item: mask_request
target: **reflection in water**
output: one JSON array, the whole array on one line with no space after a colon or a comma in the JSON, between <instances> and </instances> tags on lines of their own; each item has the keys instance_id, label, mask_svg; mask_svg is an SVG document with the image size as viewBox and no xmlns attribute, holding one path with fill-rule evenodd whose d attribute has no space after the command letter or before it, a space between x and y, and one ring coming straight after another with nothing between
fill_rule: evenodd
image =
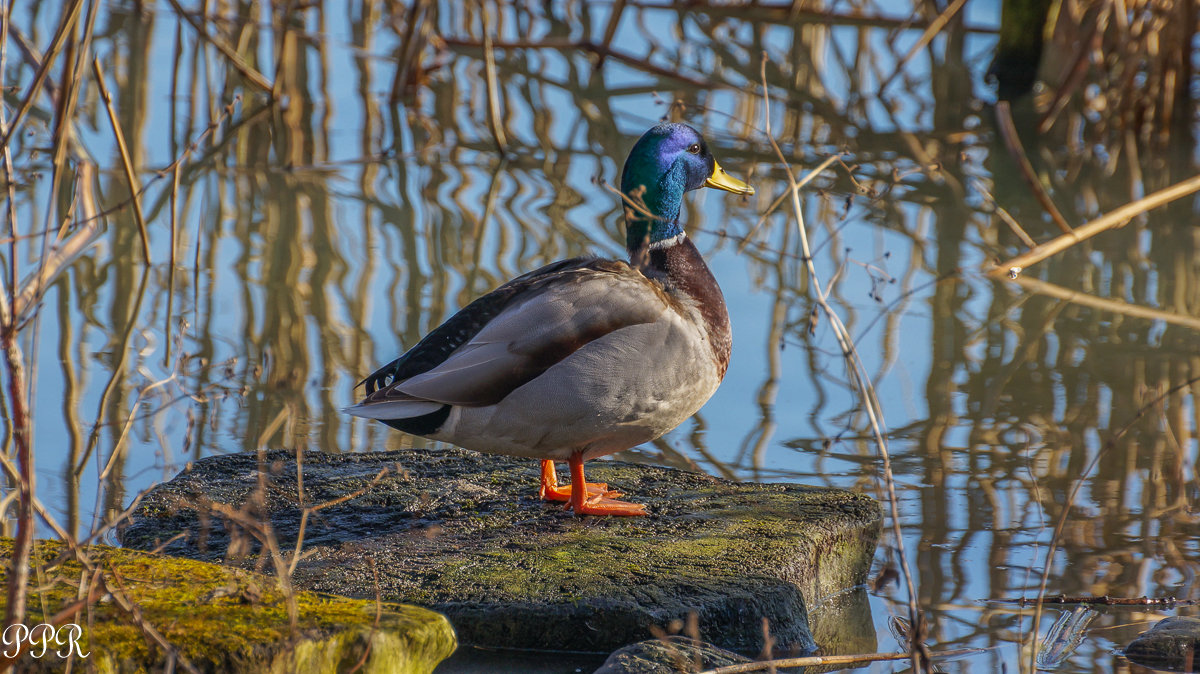
<instances>
[{"instance_id":1,"label":"reflection in water","mask_svg":"<svg viewBox=\"0 0 1200 674\"><path fill-rule=\"evenodd\" d=\"M887 418L910 560L935 647L998 646L954 665L989 672L1024 659L1032 612L976 600L1036 594L1053 529L1086 466L1097 462L1069 509L1050 571L1049 593L1192 597L1199 553L1190 503L1197 498L1195 385L1200 369L1200 283L1194 199L1179 200L1028 269L1024 284L988 280L977 271L1022 249L995 209L998 205L1039 242L1057 234L994 128L982 75L996 38L997 6L973 2L927 45L912 49L935 12L928 3L859 3L853 16L780 7L658 7L638 2L610 5L488 6L498 85L490 103L480 5L419 2L406 6L366 2L301 5L220 4L201 17L208 39L167 7L101 6L92 38L141 182L153 264L142 269L140 236L130 208L113 212L101 240L47 290L40 319L21 334L33 367L37 464L41 497L69 531L86 532L193 457L267 447L365 452L425 442L342 416L357 379L502 280L556 259L590 252L619 257L624 236L611 184L632 141L661 116L701 126L729 167L756 184L755 201L691 200L684 218L731 301L736 349L728 380L705 410L666 438L631 452L631 458L762 480L795 480L873 491L879 482L877 455L831 332L818 314L785 202L787 180L761 132L760 54L767 54L773 126L793 168L814 165L831 152L846 152L803 196L818 272L863 355ZM1045 100L1014 104L1016 127L1037 176L1073 226L1194 174L1193 106L1186 83L1165 80L1144 43L1119 41L1130 19L1069 1L1047 53ZM51 177L57 67L13 142L18 233L38 231L69 199L71 176ZM67 142L72 157L97 160L102 209L123 205L129 191L101 104L85 85ZM23 96L62 8L37 2L14 11L5 81ZM1075 654L1054 654L1060 671L1113 669L1111 650L1148 618L1113 610L1096 618ZM1080 34L1121 46L1124 57L1078 74ZM29 236L4 255L4 269L31 273L43 239ZM888 583L873 595L876 626L903 612L903 593ZM223 56L218 44L234 48L275 90L276 104ZM500 154L491 129L493 114L508 143ZM182 155L176 192L173 171L154 177ZM1048 631L1060 613L1048 610L1041 627ZM884 547L880 568L897 563Z\"/></svg>"}]
</instances>

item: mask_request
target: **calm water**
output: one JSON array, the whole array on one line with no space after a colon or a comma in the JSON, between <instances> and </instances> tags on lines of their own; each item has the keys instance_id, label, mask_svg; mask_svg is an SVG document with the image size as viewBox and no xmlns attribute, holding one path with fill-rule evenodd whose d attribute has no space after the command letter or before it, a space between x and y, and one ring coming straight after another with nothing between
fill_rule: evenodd
<instances>
[{"instance_id":1,"label":"calm water","mask_svg":"<svg viewBox=\"0 0 1200 674\"><path fill-rule=\"evenodd\" d=\"M884 411L897 483L904 542L934 649L988 648L941 665L948 672L1028 671L1032 612L985 599L1035 595L1056 523L1081 477L1049 571L1048 593L1197 598L1197 412L1189 380L1200 373L1200 272L1194 199L1187 198L1027 269L1025 285L989 280L981 270L1024 249L995 213L996 202L1040 242L1059 233L1026 187L997 131L984 75L997 40L999 2L971 0L936 38L907 57L936 8L899 1L829 3L827 19L785 9L677 9L629 2L600 69L586 43L604 43L611 3L488 6L487 28L496 39L497 102L508 151L501 155L491 127L480 6L389 7L377 2L334 2L285 15L263 3L208 3L207 31L241 50L281 93L274 106L166 3L100 3L93 41L141 182L153 265L142 268L139 230L129 207L111 215L96 244L47 290L38 319L24 328L22 348L32 367L39 495L66 528L84 533L191 459L263 446L361 452L426 442L340 414L356 382L475 297L515 275L567 255L624 253L618 202L608 189L635 138L664 116L702 128L723 166L759 190L750 200L712 191L689 194L685 222L721 282L732 310L735 345L729 376L707 407L673 433L624 457L750 480L787 480L882 493L879 455L826 317L818 316L790 205L768 208L789 186L766 136L759 55L769 58L770 123L794 171L804 173L833 152L847 153L803 192L804 216L820 282L855 339ZM1136 127L1137 97L1093 69L1044 132L1030 103L1016 106L1017 127L1036 172L1072 226L1194 174L1195 138L1187 124L1168 129L1154 110ZM52 101L42 95L15 140L17 231L34 233L66 216L52 210ZM102 207L125 202L129 190L103 104L89 79L74 115L72 154L95 161ZM1048 668L1061 672L1131 671L1114 650L1165 612L1102 607L1092 616L1079 649ZM34 76L22 42L44 51L60 18L58 2L17 2L4 78L10 118ZM891 618L906 616L904 585L885 581L868 593L875 638L850 649L898 649ZM20 274L32 271L44 244L39 235L16 246ZM171 175L154 177L193 144L172 203ZM1069 72L1073 51L1058 47L1042 73ZM899 562L887 533L875 563L880 574ZM1038 627L1043 635L1070 610L1050 607Z\"/></svg>"}]
</instances>

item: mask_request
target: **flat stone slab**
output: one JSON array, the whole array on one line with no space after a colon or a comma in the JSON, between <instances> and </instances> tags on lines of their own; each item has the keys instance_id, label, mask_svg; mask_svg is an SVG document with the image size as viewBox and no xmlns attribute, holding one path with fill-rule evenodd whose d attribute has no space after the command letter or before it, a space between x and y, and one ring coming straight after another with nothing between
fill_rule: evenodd
<instances>
[{"instance_id":1,"label":"flat stone slab","mask_svg":"<svg viewBox=\"0 0 1200 674\"><path fill-rule=\"evenodd\" d=\"M428 673L455 650L455 636L446 618L428 609L293 591L296 621L291 625L289 603L276 578L215 564L99 545L86 547L87 558L96 572L85 572L77 557L61 541L36 541L31 561L31 582L26 621L31 626L49 622L56 612L75 606L79 614L67 617L53 636L45 635L43 626L31 639L16 631L6 632L4 651L14 655L18 641L23 647L17 672L66 672L69 659L74 671L125 672L196 671L229 674L261 674L303 672L335 674L359 666L360 673ZM5 582L13 547L12 539L0 539L0 583ZM83 606L76 600L91 595Z\"/></svg>"},{"instance_id":2,"label":"flat stone slab","mask_svg":"<svg viewBox=\"0 0 1200 674\"><path fill-rule=\"evenodd\" d=\"M292 580L297 587L355 597L375 597L429 607L448 616L463 643L481 646L606 652L650 637L653 631L697 613L702 637L720 647L757 653L765 617L780 648L812 649L804 603L864 582L878 537L881 517L877 502L861 494L789 484L739 483L671 469L604 461L588 463L588 479L603 482L648 506L648 518L580 517L537 499L538 461L486 455L451 448L356 454L303 453L303 503L300 496L295 453L240 454L202 459L146 496L119 538L126 547L153 548L165 542L166 553L210 560L243 558L240 564L261 564L255 533L211 510L210 500L269 520L281 551L294 549L304 508L356 495L310 514L304 526L303 555Z\"/></svg>"}]
</instances>

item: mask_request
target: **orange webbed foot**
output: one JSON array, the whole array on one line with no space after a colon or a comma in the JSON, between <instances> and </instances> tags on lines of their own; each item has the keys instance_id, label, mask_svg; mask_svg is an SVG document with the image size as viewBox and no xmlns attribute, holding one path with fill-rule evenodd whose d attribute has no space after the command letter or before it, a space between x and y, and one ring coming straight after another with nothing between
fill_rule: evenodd
<instances>
[{"instance_id":1,"label":"orange webbed foot","mask_svg":"<svg viewBox=\"0 0 1200 674\"><path fill-rule=\"evenodd\" d=\"M577 506L573 502L570 506L577 515L622 516L647 516L645 505L600 496L586 499L582 504Z\"/></svg>"},{"instance_id":2,"label":"orange webbed foot","mask_svg":"<svg viewBox=\"0 0 1200 674\"><path fill-rule=\"evenodd\" d=\"M582 456L574 453L569 460L572 477L572 484L583 484L588 485L587 493L572 491L568 507L574 511L576 515L621 516L646 516L645 505L616 500L615 497L620 496L619 492L606 490L601 494L591 494L591 485L585 481Z\"/></svg>"},{"instance_id":3,"label":"orange webbed foot","mask_svg":"<svg viewBox=\"0 0 1200 674\"><path fill-rule=\"evenodd\" d=\"M559 487L553 461L549 460L542 460L542 466L541 483L539 491L539 498L548 501L570 502L572 496L573 484ZM608 490L606 483L585 483L586 498L601 497L617 497L623 495L619 492Z\"/></svg>"}]
</instances>

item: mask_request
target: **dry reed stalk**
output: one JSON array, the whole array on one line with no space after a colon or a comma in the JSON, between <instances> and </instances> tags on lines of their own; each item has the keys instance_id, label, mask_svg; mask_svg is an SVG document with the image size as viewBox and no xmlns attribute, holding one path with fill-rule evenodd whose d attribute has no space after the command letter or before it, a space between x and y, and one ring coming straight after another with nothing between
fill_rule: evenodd
<instances>
[{"instance_id":1,"label":"dry reed stalk","mask_svg":"<svg viewBox=\"0 0 1200 674\"><path fill-rule=\"evenodd\" d=\"M168 267L168 282L167 305L165 315L164 335L171 335L170 323L173 312L173 306L177 259L178 235L178 195L180 183L180 172L181 164L176 163L172 172L172 185L169 199L170 217L170 241ZM165 342L164 367L171 363L172 341L169 337Z\"/></svg>"},{"instance_id":2,"label":"dry reed stalk","mask_svg":"<svg viewBox=\"0 0 1200 674\"><path fill-rule=\"evenodd\" d=\"M179 4L178 0L168 0L178 15L188 22L195 29L202 39L208 42L218 49L238 72L250 83L269 94L274 93L274 86L265 76L247 63L235 50L222 40L208 33L207 29Z\"/></svg>"},{"instance_id":3,"label":"dry reed stalk","mask_svg":"<svg viewBox=\"0 0 1200 674\"><path fill-rule=\"evenodd\" d=\"M289 46L289 40L294 39L289 25L288 14L292 8L292 2L285 2L282 7L278 7L278 12L272 12L280 17L280 35L275 53L275 66L270 93L271 100L278 100L281 94L283 78L283 71L285 59Z\"/></svg>"},{"instance_id":4,"label":"dry reed stalk","mask_svg":"<svg viewBox=\"0 0 1200 674\"><path fill-rule=\"evenodd\" d=\"M1027 267L1107 230L1122 227L1131 219L1148 211L1200 190L1200 174L1118 208L1077 228L1072 230L992 268L987 273L993 277L1008 276L1015 279Z\"/></svg>"},{"instance_id":5,"label":"dry reed stalk","mask_svg":"<svg viewBox=\"0 0 1200 674\"><path fill-rule=\"evenodd\" d=\"M262 544L275 568L276 576L281 592L284 596L289 616L289 623L293 632L298 628L298 606L295 592L272 526L269 520L263 520L253 517L245 510L237 510L225 504L203 498L195 505L201 509L215 512L227 520L236 524L252 534Z\"/></svg>"},{"instance_id":6,"label":"dry reed stalk","mask_svg":"<svg viewBox=\"0 0 1200 674\"><path fill-rule=\"evenodd\" d=\"M778 196L759 217L749 231L743 238L738 247L737 252L742 253L749 244L756 233L766 221L780 206L789 196L789 192L784 191ZM795 188L789 188L798 191L808 184L833 163L841 161L841 156L832 154L816 167L795 183Z\"/></svg>"},{"instance_id":7,"label":"dry reed stalk","mask_svg":"<svg viewBox=\"0 0 1200 674\"><path fill-rule=\"evenodd\" d=\"M910 656L906 653L871 653L861 654L810 656L772 660L759 661L721 667L702 671L698 674L737 674L784 667L812 667L837 665L842 666L860 663L903 660ZM959 657L984 652L990 649L980 648L965 648L948 651L930 653L933 658Z\"/></svg>"},{"instance_id":8,"label":"dry reed stalk","mask_svg":"<svg viewBox=\"0 0 1200 674\"><path fill-rule=\"evenodd\" d=\"M1103 37L1112 8L1112 2L1104 2L1096 19L1085 36L1077 42L1076 50L1070 71L1063 85L1056 88L1054 101L1047 108L1038 123L1037 131L1042 134L1048 133L1060 114L1064 110L1083 83L1091 65L1089 56L1102 47ZM1124 16L1124 12L1115 12L1119 16Z\"/></svg>"},{"instance_id":9,"label":"dry reed stalk","mask_svg":"<svg viewBox=\"0 0 1200 674\"><path fill-rule=\"evenodd\" d=\"M75 24L78 20L82 5L82 0L75 0L64 11L63 17L60 21L50 47L46 52L36 73L35 78L9 126L0 139L0 147L6 148L24 116L32 108L33 102L45 83L49 69L64 45L68 36L73 34Z\"/></svg>"},{"instance_id":10,"label":"dry reed stalk","mask_svg":"<svg viewBox=\"0 0 1200 674\"><path fill-rule=\"evenodd\" d=\"M885 487L888 497L895 544L907 590L909 615L913 628L909 654L914 671L931 670L928 648L924 642L925 626L923 614L916 603L916 593L911 571L908 566L900 523L900 516L887 440L882 427L882 412L872 384L859 357L853 341L838 315L829 304L814 264L804 222L796 179L771 131L770 100L766 75L767 56L765 52L761 56L760 77L763 90L765 132L792 187L790 194L807 270L816 295L815 299L828 319L864 408L882 461Z\"/></svg>"},{"instance_id":11,"label":"dry reed stalk","mask_svg":"<svg viewBox=\"0 0 1200 674\"><path fill-rule=\"evenodd\" d=\"M156 171L155 175L142 186L137 194L139 198L155 183L176 169L198 149L200 144L222 124L232 117L235 106L241 100L241 96L235 96L233 101L225 106L222 113L202 131L188 147L178 154L170 164ZM252 114L241 119L230 127L224 139L231 137L237 129L251 125L272 108L264 107L258 109ZM128 199L118 202L103 211L97 211L92 217L109 215L119 212L131 203L132 199ZM208 159L215 153L215 149L211 149L196 161L201 162Z\"/></svg>"},{"instance_id":12,"label":"dry reed stalk","mask_svg":"<svg viewBox=\"0 0 1200 674\"><path fill-rule=\"evenodd\" d=\"M1035 197L1063 233L1070 233L1072 229L1055 205L1038 179L1021 142L1012 119L1010 107L1008 101L999 101L995 107L997 126L1007 149L1018 166L1021 176Z\"/></svg>"},{"instance_id":13,"label":"dry reed stalk","mask_svg":"<svg viewBox=\"0 0 1200 674\"><path fill-rule=\"evenodd\" d=\"M262 544L268 551L275 570L281 593L285 595L291 631L295 632L298 625L299 611L289 569L285 563L270 521L263 512L263 519L254 521L253 525L247 526L246 521L253 520L245 510L236 511L243 519L242 525L250 531L260 531L257 536ZM258 466L257 477L257 496L253 493L246 505L252 504L255 498L265 498L268 484L268 467L265 460L266 444L284 425L290 416L290 408L284 407L264 429L257 440L256 449ZM230 513L235 511L225 506Z\"/></svg>"},{"instance_id":14,"label":"dry reed stalk","mask_svg":"<svg viewBox=\"0 0 1200 674\"><path fill-rule=\"evenodd\" d=\"M92 60L93 72L112 128L122 162L123 168L128 184L136 222L138 226L141 239L144 265L150 265L152 261L150 251L147 228L145 219L138 196L141 190L123 132L119 123L111 97L104 80L104 75L98 57Z\"/></svg>"},{"instance_id":15,"label":"dry reed stalk","mask_svg":"<svg viewBox=\"0 0 1200 674\"><path fill-rule=\"evenodd\" d=\"M1149 320L1157 320L1200 331L1200 318L1168 311L1146 307L1113 299L1100 297L1077 291L1038 279L1026 277L1018 277L1010 281L1023 287L1026 291L1052 297L1099 310L1121 315Z\"/></svg>"}]
</instances>

